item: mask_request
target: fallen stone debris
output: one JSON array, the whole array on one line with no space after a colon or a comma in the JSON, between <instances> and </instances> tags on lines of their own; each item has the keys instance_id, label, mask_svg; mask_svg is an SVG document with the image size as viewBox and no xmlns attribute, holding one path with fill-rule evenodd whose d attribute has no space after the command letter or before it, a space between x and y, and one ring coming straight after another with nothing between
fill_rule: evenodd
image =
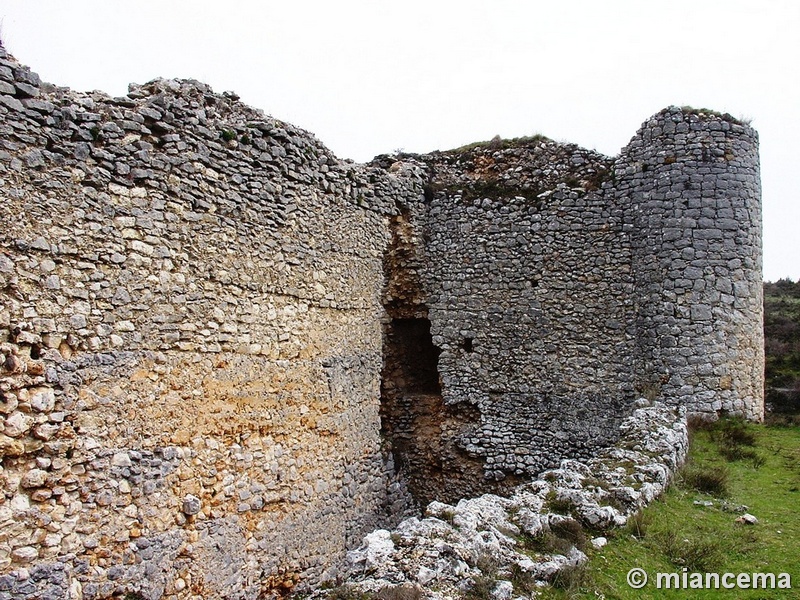
<instances>
[{"instance_id":1,"label":"fallen stone debris","mask_svg":"<svg viewBox=\"0 0 800 600\"><path fill-rule=\"evenodd\" d=\"M633 414L623 422L620 441L589 461L563 460L559 468L546 471L533 481L520 485L509 498L487 494L450 505L435 501L429 504L423 518L412 517L403 521L392 531L381 529L369 533L359 548L348 553L349 574L343 579L345 588L355 593L376 593L401 586L414 596L441 599L458 597L478 586L489 587L492 598L499 600L533 593L536 589L551 583L566 570L581 566L587 559L583 551L587 543L602 547L604 540L600 533L626 524L627 520L664 491L686 456L688 441L685 411L642 399ZM316 593L322 595L336 595L328 589ZM587 532L597 536L589 542Z\"/></svg>"}]
</instances>

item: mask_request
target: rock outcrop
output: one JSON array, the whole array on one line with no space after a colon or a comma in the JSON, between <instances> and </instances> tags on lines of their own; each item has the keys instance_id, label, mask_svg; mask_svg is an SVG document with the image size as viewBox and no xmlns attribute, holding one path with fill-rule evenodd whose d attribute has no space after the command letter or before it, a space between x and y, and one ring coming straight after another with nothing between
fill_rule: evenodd
<instances>
[{"instance_id":1,"label":"rock outcrop","mask_svg":"<svg viewBox=\"0 0 800 600\"><path fill-rule=\"evenodd\" d=\"M427 508L425 518L408 518L392 530L377 530L365 537L362 546L348 554L350 569L345 585L358 591L375 593L388 588L411 586L422 596L430 598L461 598L476 586L489 587L495 597L527 596L537 588L550 583L565 569L579 566L587 559L583 551L590 542L584 530L593 532L601 544L600 532L626 524L628 518L662 493L685 458L689 443L684 409L675 410L660 404L650 407L645 400L622 425L622 436L616 446L603 450L590 461L564 460L558 469L547 470L533 481L519 486L507 497L487 495L461 500L455 506L433 501Z\"/></svg>"}]
</instances>

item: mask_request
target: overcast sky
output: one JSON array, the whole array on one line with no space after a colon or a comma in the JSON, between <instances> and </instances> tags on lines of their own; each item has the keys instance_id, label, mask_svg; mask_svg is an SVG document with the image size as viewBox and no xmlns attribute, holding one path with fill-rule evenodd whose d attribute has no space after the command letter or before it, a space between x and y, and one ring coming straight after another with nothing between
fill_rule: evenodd
<instances>
[{"instance_id":1,"label":"overcast sky","mask_svg":"<svg viewBox=\"0 0 800 600\"><path fill-rule=\"evenodd\" d=\"M80 90L99 90L123 96L129 82L143 83L156 77L195 78L210 84L216 91L235 90L245 102L312 132L339 156L362 161L398 149L416 153L455 147L475 141L540 133L615 156L648 116L671 104L710 108L748 119L760 133L764 211L764 278L800 277L800 209L795 178L800 172L794 152L800 141L800 3L795 0L671 0L667 2L612 0L375 1L246 1L0 0L0 34L8 50L48 81Z\"/></svg>"}]
</instances>

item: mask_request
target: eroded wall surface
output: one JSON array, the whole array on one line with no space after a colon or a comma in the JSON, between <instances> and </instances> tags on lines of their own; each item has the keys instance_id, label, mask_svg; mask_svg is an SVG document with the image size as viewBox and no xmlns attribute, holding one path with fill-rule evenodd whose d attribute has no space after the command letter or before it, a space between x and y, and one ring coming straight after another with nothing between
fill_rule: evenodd
<instances>
[{"instance_id":1,"label":"eroded wall surface","mask_svg":"<svg viewBox=\"0 0 800 600\"><path fill-rule=\"evenodd\" d=\"M35 75L4 56L0 65L2 228L0 239L2 390L0 562L3 571L30 566L27 580L16 571L0 581L0 593L16 598L75 595L93 599L125 591L140 591L144 597L249 598L327 576L364 532L403 512L406 499L380 446L379 395L382 337L383 255L395 196L422 186L339 161L309 134L259 113L194 81L159 81L133 88L126 99L77 93L40 83Z\"/></svg>"},{"instance_id":2,"label":"eroded wall surface","mask_svg":"<svg viewBox=\"0 0 800 600\"><path fill-rule=\"evenodd\" d=\"M426 319L438 354L439 386L422 394L404 378L384 373L384 419L403 440L402 453L419 466L410 489L422 498L449 501L481 491L507 491L521 476L534 475L565 457L588 456L617 437L619 420L638 396L665 400L711 418L723 412L760 420L763 416L763 359L760 190L757 134L747 125L711 111L672 107L649 119L616 160L541 137L494 141L421 157L430 175L424 203L412 202L396 217L389 312L393 317ZM431 413L440 415L442 439L431 440ZM477 483L474 459L485 480Z\"/></svg>"}]
</instances>

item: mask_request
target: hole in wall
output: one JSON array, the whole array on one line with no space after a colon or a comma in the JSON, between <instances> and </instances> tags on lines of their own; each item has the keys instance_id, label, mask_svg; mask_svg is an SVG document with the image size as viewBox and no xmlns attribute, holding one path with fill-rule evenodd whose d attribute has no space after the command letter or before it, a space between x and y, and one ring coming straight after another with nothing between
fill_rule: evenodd
<instances>
[{"instance_id":1,"label":"hole in wall","mask_svg":"<svg viewBox=\"0 0 800 600\"><path fill-rule=\"evenodd\" d=\"M481 422L481 413L477 406L464 402L444 403L438 368L440 350L433 343L428 318L392 319L384 328L384 365L381 389L381 416L382 434L389 443L396 467L406 482L412 496L421 507L434 500L453 503L465 497L472 497L489 492L495 493L512 485L514 481L498 482L490 481L485 478L483 459L466 453L464 440L470 438ZM467 352L473 351L473 338L463 338L460 346Z\"/></svg>"},{"instance_id":2,"label":"hole in wall","mask_svg":"<svg viewBox=\"0 0 800 600\"><path fill-rule=\"evenodd\" d=\"M385 352L386 362L392 371L384 374L384 378L390 377L398 391L404 393L429 394L441 394L441 386L437 367L440 350L433 343L430 328L430 321L425 318L406 318L402 319L393 319L388 329Z\"/></svg>"}]
</instances>

